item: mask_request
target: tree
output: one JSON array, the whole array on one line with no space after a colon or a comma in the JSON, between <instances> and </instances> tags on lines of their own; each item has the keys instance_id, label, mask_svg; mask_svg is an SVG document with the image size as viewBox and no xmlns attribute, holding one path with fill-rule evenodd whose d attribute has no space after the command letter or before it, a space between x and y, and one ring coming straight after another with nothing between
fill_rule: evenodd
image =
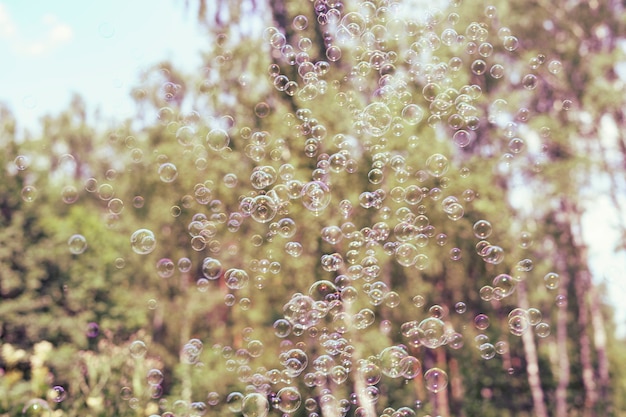
<instances>
[{"instance_id":1,"label":"tree","mask_svg":"<svg viewBox=\"0 0 626 417\"><path fill-rule=\"evenodd\" d=\"M2 412L19 413L29 371L47 369L75 401L58 403L68 414L195 415L232 413L255 417L278 413L335 416L485 415L573 415L576 406L587 415L617 415L622 385L609 385L609 363L620 358L616 340L604 330L612 321L591 280L580 230L581 188L598 164L585 141L598 134L573 117L572 103L595 102L606 88L595 67L583 64L577 54L583 45L604 71L613 47L622 11L616 4L589 6L588 18L568 27L579 41L566 34L564 8L533 1L533 20L514 3L498 2L477 15L473 5L455 2L449 11L430 8L419 14L408 4L391 2L233 3L197 4L214 41L198 74L186 74L173 63L161 63L131 93L140 108L141 125L129 120L104 133L88 127L84 103L76 96L66 113L44 119L44 133L39 140L16 144L11 119L4 123L10 173L2 206L7 222L2 285L4 328L3 368L19 377L2 389L21 400L2 404ZM60 357L42 360L33 345L47 339ZM551 18L554 43L546 42L537 24ZM42 149L48 163L22 167L22 157L39 158ZM596 121L621 98L616 95L594 117ZM72 356L80 358L81 367L72 373ZM28 402L27 413L47 405ZM268 26L261 34L251 28L259 22ZM599 36L604 23L615 35ZM40 191L32 201L27 183ZM21 260L26 247L36 255ZM15 347L27 352L15 361ZM523 17L507 23L510 14Z\"/></svg>"}]
</instances>

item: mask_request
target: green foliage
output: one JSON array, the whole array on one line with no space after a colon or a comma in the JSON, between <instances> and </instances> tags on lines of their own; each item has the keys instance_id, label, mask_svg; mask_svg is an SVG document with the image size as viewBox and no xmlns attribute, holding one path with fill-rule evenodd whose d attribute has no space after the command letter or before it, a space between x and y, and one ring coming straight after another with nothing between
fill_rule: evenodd
<instances>
[{"instance_id":1,"label":"green foliage","mask_svg":"<svg viewBox=\"0 0 626 417\"><path fill-rule=\"evenodd\" d=\"M623 104L615 77L602 77L622 55L614 48L594 47L601 22L614 29L617 19L605 5L567 29L564 9L541 2L496 2L497 19L467 3L396 24L398 4L366 3L332 7L327 3L268 2L273 25L260 36L247 34L241 10L225 1L219 7L231 7L229 23L216 19L200 74L185 74L171 62L158 63L130 93L140 110L137 118L103 132L88 125L86 103L77 95L65 111L42 120L42 135L19 143L15 140L15 122L5 108L2 112L0 166L7 167L0 188L0 324L1 351L0 414L19 416L29 398L48 398L57 416L212 415L240 414L238 394L261 393L276 416L287 403L280 389L297 388L303 402L294 415L361 415L408 416L417 413L494 416L536 416L541 402L554 414L563 391L572 416L576 407L600 415L620 415L625 389L620 345L613 334L610 310L592 297L603 291L586 281L588 266L580 234L581 190L596 161L583 144L599 131L586 129L581 114L584 108L594 121ZM340 38L331 9L339 14L376 12L363 35L342 43L342 59L335 59ZM530 341L513 332L509 314L517 308L542 314L528 329ZM306 186L328 187L329 206L319 211L307 204ZM415 326L432 317L442 342L430 347L424 335L416 338ZM129 240L139 228L153 231L157 244L141 252ZM440 367L448 374L448 388L438 393L424 372ZM504 78L471 70L478 58L504 67ZM416 361L417 367L394 375L394 351ZM556 270L562 277L559 289L547 290L543 276ZM556 36L547 41L537 25L552 17ZM298 372L295 348L306 352L309 367ZM475 224L488 219L492 230L480 237ZM56 405L51 388L63 388L68 396ZM409 103L418 103L424 116L411 119ZM443 48L443 30L459 31ZM585 372L598 376L598 388L590 388ZM207 259L221 264L215 273L205 271ZM299 15L309 18L307 28L291 23ZM532 383L531 368L540 368L540 383ZM515 33L523 47L506 49ZM539 87L522 80L527 74L538 77ZM87 245L67 244L77 234ZM465 143L455 135L461 130L472 139ZM610 386L601 376L610 364ZM581 41L592 59L580 57ZM551 335L541 333L538 322L549 327ZM574 100L574 110L565 109L565 99ZM563 387L564 357L569 378ZM459 70L454 70L454 57L462 57ZM288 329L281 334L279 326L286 317ZM265 417L264 413L243 412L248 417ZM590 33L588 40L571 35Z\"/></svg>"}]
</instances>

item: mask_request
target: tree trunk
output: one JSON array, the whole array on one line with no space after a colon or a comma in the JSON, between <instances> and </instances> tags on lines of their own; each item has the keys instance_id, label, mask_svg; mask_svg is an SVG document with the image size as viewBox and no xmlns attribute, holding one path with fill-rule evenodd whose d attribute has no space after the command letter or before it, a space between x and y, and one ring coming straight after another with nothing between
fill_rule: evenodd
<instances>
[{"instance_id":1,"label":"tree trunk","mask_svg":"<svg viewBox=\"0 0 626 417\"><path fill-rule=\"evenodd\" d=\"M537 352L532 328L528 328L522 335L522 340L526 363L528 381L531 392L535 417L549 417L545 403L545 397L540 378ZM521 308L527 309L529 308L525 282L521 281L517 287L518 300Z\"/></svg>"}]
</instances>

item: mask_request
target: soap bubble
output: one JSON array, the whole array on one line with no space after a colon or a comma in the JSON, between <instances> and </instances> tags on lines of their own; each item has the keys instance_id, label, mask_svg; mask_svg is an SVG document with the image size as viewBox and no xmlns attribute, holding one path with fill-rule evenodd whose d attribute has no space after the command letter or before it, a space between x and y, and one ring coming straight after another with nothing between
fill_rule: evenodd
<instances>
[{"instance_id":1,"label":"soap bubble","mask_svg":"<svg viewBox=\"0 0 626 417\"><path fill-rule=\"evenodd\" d=\"M67 397L67 393L64 387L57 385L55 386L54 386L49 390L47 395L48 399L56 403L59 403L63 401Z\"/></svg>"},{"instance_id":2,"label":"soap bubble","mask_svg":"<svg viewBox=\"0 0 626 417\"><path fill-rule=\"evenodd\" d=\"M15 166L18 171L22 171L28 168L30 164L30 160L27 156L23 155L19 155L15 158L14 162Z\"/></svg>"},{"instance_id":3,"label":"soap bubble","mask_svg":"<svg viewBox=\"0 0 626 417\"><path fill-rule=\"evenodd\" d=\"M427 390L428 390L434 393L437 393L444 390L448 384L448 377L447 373L443 370L435 367L427 370L424 374L424 379Z\"/></svg>"},{"instance_id":4,"label":"soap bubble","mask_svg":"<svg viewBox=\"0 0 626 417\"><path fill-rule=\"evenodd\" d=\"M244 417L264 417L268 415L269 409L269 402L266 396L259 393L250 393L245 396L242 401L242 407L241 412Z\"/></svg>"},{"instance_id":5,"label":"soap bubble","mask_svg":"<svg viewBox=\"0 0 626 417\"><path fill-rule=\"evenodd\" d=\"M542 323L537 324L535 328L535 334L539 337L544 338L549 336L551 331L550 330L550 325L544 322L540 322Z\"/></svg>"},{"instance_id":6,"label":"soap bubble","mask_svg":"<svg viewBox=\"0 0 626 417\"><path fill-rule=\"evenodd\" d=\"M420 343L428 348L434 349L446 343L447 336L446 333L445 324L441 319L430 317L421 321L417 327L418 337Z\"/></svg>"},{"instance_id":7,"label":"soap bubble","mask_svg":"<svg viewBox=\"0 0 626 417\"><path fill-rule=\"evenodd\" d=\"M207 146L211 149L215 151L222 151L229 146L230 142L230 137L227 132L221 129L215 128L217 129L213 129L207 134L206 139Z\"/></svg>"},{"instance_id":8,"label":"soap bubble","mask_svg":"<svg viewBox=\"0 0 626 417\"><path fill-rule=\"evenodd\" d=\"M301 194L303 205L316 216L321 214L322 211L330 204L331 196L329 187L324 183L320 181L312 181L307 183L302 187Z\"/></svg>"},{"instance_id":9,"label":"soap bubble","mask_svg":"<svg viewBox=\"0 0 626 417\"><path fill-rule=\"evenodd\" d=\"M164 376L161 370L154 368L149 370L146 377L148 384L153 385L158 385L162 383L163 382Z\"/></svg>"},{"instance_id":10,"label":"soap bubble","mask_svg":"<svg viewBox=\"0 0 626 417\"><path fill-rule=\"evenodd\" d=\"M523 77L522 82L523 87L528 90L533 90L537 87L538 83L538 79L536 75L532 74L528 74Z\"/></svg>"},{"instance_id":11,"label":"soap bubble","mask_svg":"<svg viewBox=\"0 0 626 417\"><path fill-rule=\"evenodd\" d=\"M515 290L516 286L516 281L510 275L506 274L499 274L493 279L492 284L494 292L494 296L496 296L500 299L510 296Z\"/></svg>"},{"instance_id":12,"label":"soap bubble","mask_svg":"<svg viewBox=\"0 0 626 417\"><path fill-rule=\"evenodd\" d=\"M271 221L275 216L277 212L278 208L276 204L273 199L266 195L259 195L253 199L252 204L250 208L250 213L252 218L256 221L260 223L266 223Z\"/></svg>"},{"instance_id":13,"label":"soap bubble","mask_svg":"<svg viewBox=\"0 0 626 417\"><path fill-rule=\"evenodd\" d=\"M172 163L167 162L160 165L158 169L158 174L162 182L169 183L175 181L178 176L178 171L176 165Z\"/></svg>"},{"instance_id":14,"label":"soap bubble","mask_svg":"<svg viewBox=\"0 0 626 417\"><path fill-rule=\"evenodd\" d=\"M294 29L300 31L305 30L308 26L308 18L303 15L299 15L293 18L292 25Z\"/></svg>"},{"instance_id":15,"label":"soap bubble","mask_svg":"<svg viewBox=\"0 0 626 417\"><path fill-rule=\"evenodd\" d=\"M474 319L474 323L475 327L479 330L484 330L488 328L490 323L489 321L489 317L487 315L483 314L478 314Z\"/></svg>"},{"instance_id":16,"label":"soap bubble","mask_svg":"<svg viewBox=\"0 0 626 417\"><path fill-rule=\"evenodd\" d=\"M27 185L22 188L21 195L23 200L28 203L35 201L36 197L37 197L38 191L35 187L31 185Z\"/></svg>"},{"instance_id":17,"label":"soap bubble","mask_svg":"<svg viewBox=\"0 0 626 417\"><path fill-rule=\"evenodd\" d=\"M381 351L379 358L381 370L385 375L394 378L402 377L406 370L402 366L407 364L405 361L403 364L402 360L408 356L407 350L399 346L389 346Z\"/></svg>"},{"instance_id":18,"label":"soap bubble","mask_svg":"<svg viewBox=\"0 0 626 417\"><path fill-rule=\"evenodd\" d=\"M203 261L202 268L202 273L207 279L214 280L218 278L221 274L223 269L220 261L214 258L210 257L206 257Z\"/></svg>"},{"instance_id":19,"label":"soap bubble","mask_svg":"<svg viewBox=\"0 0 626 417\"><path fill-rule=\"evenodd\" d=\"M77 201L79 196L77 188L73 186L64 186L61 192L61 196L64 203L68 204L72 204Z\"/></svg>"},{"instance_id":20,"label":"soap bubble","mask_svg":"<svg viewBox=\"0 0 626 417\"><path fill-rule=\"evenodd\" d=\"M148 254L152 252L156 247L156 240L155 236L153 232L147 229L138 229L131 235L130 240L132 250L136 253L142 255Z\"/></svg>"},{"instance_id":21,"label":"soap bubble","mask_svg":"<svg viewBox=\"0 0 626 417\"><path fill-rule=\"evenodd\" d=\"M84 253L87 248L87 240L83 235L79 234L73 234L68 240L68 246L71 253L76 255Z\"/></svg>"},{"instance_id":22,"label":"soap bubble","mask_svg":"<svg viewBox=\"0 0 626 417\"><path fill-rule=\"evenodd\" d=\"M557 60L553 60L548 63L548 71L551 73L556 75L557 74L561 72L563 66L561 62Z\"/></svg>"},{"instance_id":23,"label":"soap bubble","mask_svg":"<svg viewBox=\"0 0 626 417\"><path fill-rule=\"evenodd\" d=\"M553 290L558 288L560 279L559 275L553 272L548 272L544 277L544 279L545 287L550 290Z\"/></svg>"},{"instance_id":24,"label":"soap bubble","mask_svg":"<svg viewBox=\"0 0 626 417\"><path fill-rule=\"evenodd\" d=\"M225 402L231 412L238 413L242 412L244 395L242 393L234 391L230 393L226 398Z\"/></svg>"},{"instance_id":25,"label":"soap bubble","mask_svg":"<svg viewBox=\"0 0 626 417\"><path fill-rule=\"evenodd\" d=\"M520 336L530 327L530 322L527 311L520 308L516 308L511 311L508 316L508 326L510 331L513 335Z\"/></svg>"},{"instance_id":26,"label":"soap bubble","mask_svg":"<svg viewBox=\"0 0 626 417\"><path fill-rule=\"evenodd\" d=\"M392 119L391 113L388 107L384 103L376 102L367 106L362 112L361 117L366 132L375 137L379 137L385 134L389 129Z\"/></svg>"},{"instance_id":27,"label":"soap bubble","mask_svg":"<svg viewBox=\"0 0 626 417\"><path fill-rule=\"evenodd\" d=\"M475 223L474 222L473 231L475 236L479 239L485 239L489 237L491 235L492 231L492 227L491 223L486 220L480 220Z\"/></svg>"},{"instance_id":28,"label":"soap bubble","mask_svg":"<svg viewBox=\"0 0 626 417\"><path fill-rule=\"evenodd\" d=\"M288 386L280 389L276 395L276 408L284 413L293 413L300 407L301 403L301 396L298 390L294 387Z\"/></svg>"},{"instance_id":29,"label":"soap bubble","mask_svg":"<svg viewBox=\"0 0 626 417\"><path fill-rule=\"evenodd\" d=\"M431 176L436 177L441 177L448 171L449 167L449 161L444 155L440 154L432 154L426 161L426 167L427 171Z\"/></svg>"},{"instance_id":30,"label":"soap bubble","mask_svg":"<svg viewBox=\"0 0 626 417\"><path fill-rule=\"evenodd\" d=\"M49 404L43 399L36 398L28 401L24 406L22 410L22 416L27 417L50 417L52 414Z\"/></svg>"},{"instance_id":31,"label":"soap bubble","mask_svg":"<svg viewBox=\"0 0 626 417\"><path fill-rule=\"evenodd\" d=\"M144 342L140 340L135 340L137 341L134 341L130 344L129 349L130 353L133 358L142 358L146 355L147 351L147 347L145 343Z\"/></svg>"},{"instance_id":32,"label":"soap bubble","mask_svg":"<svg viewBox=\"0 0 626 417\"><path fill-rule=\"evenodd\" d=\"M162 278L168 278L172 276L175 270L175 264L171 259L167 258L162 258L157 262L156 266L157 274Z\"/></svg>"}]
</instances>

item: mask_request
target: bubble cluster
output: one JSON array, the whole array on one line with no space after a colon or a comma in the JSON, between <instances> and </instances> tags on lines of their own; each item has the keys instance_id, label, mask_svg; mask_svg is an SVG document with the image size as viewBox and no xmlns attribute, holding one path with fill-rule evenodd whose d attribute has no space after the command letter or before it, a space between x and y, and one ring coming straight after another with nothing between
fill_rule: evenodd
<instances>
[{"instance_id":1,"label":"bubble cluster","mask_svg":"<svg viewBox=\"0 0 626 417\"><path fill-rule=\"evenodd\" d=\"M219 33L196 86L186 86L162 67L153 110L157 132L125 133L123 160L84 181L84 189L63 181L59 188L64 209L71 210L84 201L96 200L114 236L125 236L126 247L112 258L113 272L145 286L145 297L138 301L149 318L125 346L133 377L124 376L121 397L130 408L163 416L232 413L250 417L266 417L273 414L408 417L435 412L456 371L446 359L458 354L476 366L502 361L503 372L523 360L519 336L551 337L550 314L544 304L521 309L526 290L536 283L557 307L567 306L559 275L538 261L545 241L512 222L496 200L504 182L524 174L538 159L536 141L548 144L549 130L534 133L532 95L551 85L564 67L560 61L535 55L518 66L522 42L503 23L505 12L487 5L474 20L459 16L461 1L453 1L448 15L440 10L408 11L401 3L366 1L351 5L335 1L317 1L293 17L285 10L283 27L267 26L259 36L271 58L259 70L236 53L233 33ZM103 239L73 234L66 244L73 259L87 257ZM108 335L106 319L86 327L90 344ZM31 169L31 157L18 154L10 168L22 175ZM31 400L23 415L51 413L45 400ZM38 188L25 181L20 196L26 202L36 202ZM63 386L53 386L47 398L60 404L67 397ZM161 333L176 330L184 337L161 344ZM129 175L137 174L137 186L127 192L123 185ZM143 384L151 402L144 410L138 389ZM142 136L158 142L158 149L148 149ZM77 159L66 157L68 166L76 168ZM563 111L573 106L559 98ZM400 399L415 403L413 407L398 404ZM199 110L184 111L188 103ZM211 110L199 111L205 101ZM166 344L173 352L159 352Z\"/></svg>"}]
</instances>

